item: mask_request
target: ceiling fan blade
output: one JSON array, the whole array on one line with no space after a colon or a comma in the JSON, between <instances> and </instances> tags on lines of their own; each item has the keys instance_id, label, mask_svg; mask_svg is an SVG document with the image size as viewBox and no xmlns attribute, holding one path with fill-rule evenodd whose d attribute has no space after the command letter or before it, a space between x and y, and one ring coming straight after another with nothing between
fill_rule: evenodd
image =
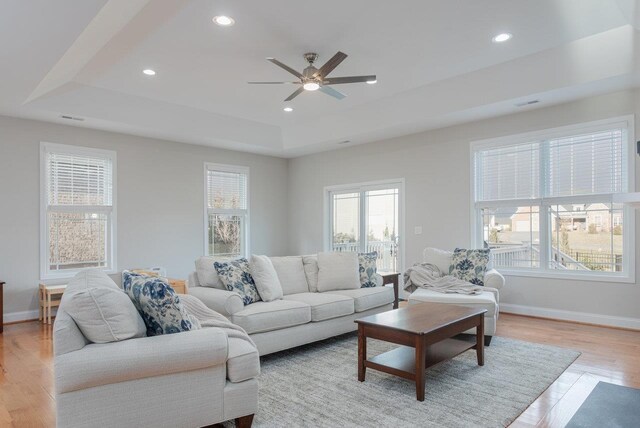
<instances>
[{"instance_id":1,"label":"ceiling fan blade","mask_svg":"<svg viewBox=\"0 0 640 428\"><path fill-rule=\"evenodd\" d=\"M287 98L286 97L285 101L290 101L300 94L300 93L304 92L304 88L302 87L300 87Z\"/></svg>"},{"instance_id":2,"label":"ceiling fan blade","mask_svg":"<svg viewBox=\"0 0 640 428\"><path fill-rule=\"evenodd\" d=\"M347 54L343 53L344 52L339 51L322 66L313 76L314 78L320 76L325 77L332 71L346 58L347 58Z\"/></svg>"},{"instance_id":3,"label":"ceiling fan blade","mask_svg":"<svg viewBox=\"0 0 640 428\"><path fill-rule=\"evenodd\" d=\"M338 77L328 78L324 80L323 85L345 84L346 83L356 83L373 81L377 80L375 75L369 75L367 76L358 76Z\"/></svg>"},{"instance_id":4,"label":"ceiling fan blade","mask_svg":"<svg viewBox=\"0 0 640 428\"><path fill-rule=\"evenodd\" d=\"M259 82L253 81L249 82L246 83L250 84L301 84L301 82L277 82L273 81L267 82L261 81Z\"/></svg>"},{"instance_id":5,"label":"ceiling fan blade","mask_svg":"<svg viewBox=\"0 0 640 428\"><path fill-rule=\"evenodd\" d=\"M297 77L302 79L303 75L297 71L274 58L267 58L267 60L280 67Z\"/></svg>"},{"instance_id":6,"label":"ceiling fan blade","mask_svg":"<svg viewBox=\"0 0 640 428\"><path fill-rule=\"evenodd\" d=\"M319 90L324 93L333 97L339 100L341 100L346 97L346 95L330 87L326 86L322 86Z\"/></svg>"}]
</instances>

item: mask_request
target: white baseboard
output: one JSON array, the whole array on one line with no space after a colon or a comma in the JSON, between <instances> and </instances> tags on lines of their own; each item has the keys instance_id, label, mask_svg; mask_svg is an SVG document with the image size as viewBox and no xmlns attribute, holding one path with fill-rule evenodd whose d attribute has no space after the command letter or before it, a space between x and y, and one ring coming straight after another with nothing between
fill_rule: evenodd
<instances>
[{"instance_id":1,"label":"white baseboard","mask_svg":"<svg viewBox=\"0 0 640 428\"><path fill-rule=\"evenodd\" d=\"M39 316L39 310L32 310L30 311L26 311L7 313L3 314L3 323L7 323L23 321L32 320L37 320Z\"/></svg>"},{"instance_id":2,"label":"white baseboard","mask_svg":"<svg viewBox=\"0 0 640 428\"><path fill-rule=\"evenodd\" d=\"M514 304L500 303L500 312L540 317L554 319L587 323L600 325L626 328L640 330L640 319L636 318L622 317L573 311L560 310L547 308L526 306Z\"/></svg>"}]
</instances>

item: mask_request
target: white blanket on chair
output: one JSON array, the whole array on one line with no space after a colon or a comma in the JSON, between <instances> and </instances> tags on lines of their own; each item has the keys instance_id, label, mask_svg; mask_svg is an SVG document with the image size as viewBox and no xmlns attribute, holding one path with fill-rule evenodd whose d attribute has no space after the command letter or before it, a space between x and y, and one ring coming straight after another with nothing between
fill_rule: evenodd
<instances>
[{"instance_id":1,"label":"white blanket on chair","mask_svg":"<svg viewBox=\"0 0 640 428\"><path fill-rule=\"evenodd\" d=\"M482 293L482 287L460 279L450 275L444 275L437 266L427 263L421 263L413 266L404 273L404 289L409 292L413 292L418 288L422 288L431 290L442 293L453 293L471 295L477 295Z\"/></svg>"}]
</instances>

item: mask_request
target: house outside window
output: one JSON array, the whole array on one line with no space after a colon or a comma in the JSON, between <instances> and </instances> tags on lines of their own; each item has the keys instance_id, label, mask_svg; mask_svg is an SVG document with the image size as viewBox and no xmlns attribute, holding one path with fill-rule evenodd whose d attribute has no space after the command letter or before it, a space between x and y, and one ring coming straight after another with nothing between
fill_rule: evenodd
<instances>
[{"instance_id":1,"label":"house outside window","mask_svg":"<svg viewBox=\"0 0 640 428\"><path fill-rule=\"evenodd\" d=\"M205 245L204 254L224 258L248 257L249 253L249 167L206 163L205 168Z\"/></svg>"},{"instance_id":2,"label":"house outside window","mask_svg":"<svg viewBox=\"0 0 640 428\"><path fill-rule=\"evenodd\" d=\"M633 133L633 117L627 117L472 143L472 217L473 241L477 247L491 247L495 266L509 274L598 280L605 278L610 281L632 281L634 277L634 210L616 202L616 196L633 190L633 155L629 142Z\"/></svg>"},{"instance_id":3,"label":"house outside window","mask_svg":"<svg viewBox=\"0 0 640 428\"><path fill-rule=\"evenodd\" d=\"M40 216L41 224L40 251L41 279L46 280L71 277L83 268L100 268L112 274L116 269L115 261L116 237L115 229L116 211L116 186L115 182L116 166L116 152L82 147L47 143L41 143L41 208Z\"/></svg>"}]
</instances>

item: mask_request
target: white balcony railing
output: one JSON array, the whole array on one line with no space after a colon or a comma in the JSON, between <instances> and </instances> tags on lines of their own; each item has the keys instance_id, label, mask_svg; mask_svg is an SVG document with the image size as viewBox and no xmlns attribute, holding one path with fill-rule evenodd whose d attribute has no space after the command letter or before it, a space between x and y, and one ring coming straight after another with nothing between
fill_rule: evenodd
<instances>
[{"instance_id":1,"label":"white balcony railing","mask_svg":"<svg viewBox=\"0 0 640 428\"><path fill-rule=\"evenodd\" d=\"M397 243L393 241L371 241L366 244L364 253L377 252L377 269L380 271L397 271L398 267L397 247ZM356 242L348 242L344 243L334 243L332 246L332 251L343 252L361 252L360 244Z\"/></svg>"}]
</instances>

